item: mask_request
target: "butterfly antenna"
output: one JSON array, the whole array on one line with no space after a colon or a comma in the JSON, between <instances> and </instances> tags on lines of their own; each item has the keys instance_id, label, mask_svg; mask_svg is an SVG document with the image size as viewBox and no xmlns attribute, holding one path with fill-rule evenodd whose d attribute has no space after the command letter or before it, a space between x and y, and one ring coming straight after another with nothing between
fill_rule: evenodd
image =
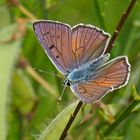
<instances>
[{"instance_id":1,"label":"butterfly antenna","mask_svg":"<svg viewBox=\"0 0 140 140\"><path fill-rule=\"evenodd\" d=\"M60 77L60 76L54 73L51 73L40 69L32 68L35 70L39 72L48 74L53 76L61 78Z\"/></svg>"},{"instance_id":2,"label":"butterfly antenna","mask_svg":"<svg viewBox=\"0 0 140 140\"><path fill-rule=\"evenodd\" d=\"M58 100L61 101L62 97L67 86L65 84L64 87L60 96Z\"/></svg>"}]
</instances>

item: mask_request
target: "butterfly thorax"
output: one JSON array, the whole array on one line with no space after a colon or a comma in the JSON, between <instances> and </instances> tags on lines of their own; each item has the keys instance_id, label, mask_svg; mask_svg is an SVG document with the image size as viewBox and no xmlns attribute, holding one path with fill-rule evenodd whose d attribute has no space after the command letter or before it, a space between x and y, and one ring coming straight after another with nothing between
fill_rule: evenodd
<instances>
[{"instance_id":1,"label":"butterfly thorax","mask_svg":"<svg viewBox=\"0 0 140 140\"><path fill-rule=\"evenodd\" d=\"M88 81L91 75L93 76L94 75L96 76L97 74L97 70L106 63L109 58L110 55L109 54L105 54L103 55L97 59L91 62L87 63L82 66L78 67L80 68L75 69L71 72L68 74L67 79L72 85L82 82L84 82Z\"/></svg>"}]
</instances>

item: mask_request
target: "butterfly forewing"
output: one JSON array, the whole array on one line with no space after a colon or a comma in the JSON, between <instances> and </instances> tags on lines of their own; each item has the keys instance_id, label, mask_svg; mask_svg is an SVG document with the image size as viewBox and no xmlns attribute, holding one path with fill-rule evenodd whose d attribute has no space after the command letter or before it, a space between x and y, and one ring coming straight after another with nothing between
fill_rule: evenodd
<instances>
[{"instance_id":1,"label":"butterfly forewing","mask_svg":"<svg viewBox=\"0 0 140 140\"><path fill-rule=\"evenodd\" d=\"M97 28L86 25L78 25L72 29L72 48L75 60L76 65L79 66L86 63L87 62L92 61L102 55L105 50L106 45L108 38L109 40L109 35L98 29Z\"/></svg>"},{"instance_id":2,"label":"butterfly forewing","mask_svg":"<svg viewBox=\"0 0 140 140\"><path fill-rule=\"evenodd\" d=\"M124 86L127 82L129 76L130 66L128 62L126 57L119 57L109 62L98 70L97 71L98 73L96 77L95 74L92 78L92 75L88 80L87 82L82 82L78 84L74 85L71 86L72 91L84 102L89 103L94 102L98 100L102 97L107 93L113 90L114 89L120 88L120 87Z\"/></svg>"},{"instance_id":3,"label":"butterfly forewing","mask_svg":"<svg viewBox=\"0 0 140 140\"><path fill-rule=\"evenodd\" d=\"M72 52L71 41L71 28L67 25L58 22L44 21L37 21L33 23L34 30L39 41L42 45L42 46L47 54L49 56L53 63L56 67L61 73L66 74L70 72L73 69L74 65L74 60Z\"/></svg>"}]
</instances>

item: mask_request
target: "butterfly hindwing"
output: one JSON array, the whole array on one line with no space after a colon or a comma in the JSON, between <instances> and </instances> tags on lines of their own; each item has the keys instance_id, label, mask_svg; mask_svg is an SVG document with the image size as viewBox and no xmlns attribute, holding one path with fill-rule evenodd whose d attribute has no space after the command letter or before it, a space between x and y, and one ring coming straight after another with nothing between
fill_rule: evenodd
<instances>
[{"instance_id":1,"label":"butterfly hindwing","mask_svg":"<svg viewBox=\"0 0 140 140\"><path fill-rule=\"evenodd\" d=\"M90 77L87 82L82 82L71 86L72 91L84 102L89 103L94 102L98 100L102 97L107 93L115 89L117 89L125 85L127 82L129 75L130 70L130 66L128 62L126 57L117 57L117 58L109 62L97 70L98 75L96 77L95 75Z\"/></svg>"}]
</instances>

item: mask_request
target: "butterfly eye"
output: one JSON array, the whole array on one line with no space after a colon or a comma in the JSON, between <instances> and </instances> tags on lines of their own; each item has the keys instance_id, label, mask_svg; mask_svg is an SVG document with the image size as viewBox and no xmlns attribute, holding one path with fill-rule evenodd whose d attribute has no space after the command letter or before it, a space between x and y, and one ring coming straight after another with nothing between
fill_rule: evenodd
<instances>
[{"instance_id":1,"label":"butterfly eye","mask_svg":"<svg viewBox=\"0 0 140 140\"><path fill-rule=\"evenodd\" d=\"M69 82L67 82L67 86L71 86L71 83Z\"/></svg>"},{"instance_id":2,"label":"butterfly eye","mask_svg":"<svg viewBox=\"0 0 140 140\"><path fill-rule=\"evenodd\" d=\"M71 82L67 79L63 81L63 85L68 86L68 87L71 86Z\"/></svg>"}]
</instances>

